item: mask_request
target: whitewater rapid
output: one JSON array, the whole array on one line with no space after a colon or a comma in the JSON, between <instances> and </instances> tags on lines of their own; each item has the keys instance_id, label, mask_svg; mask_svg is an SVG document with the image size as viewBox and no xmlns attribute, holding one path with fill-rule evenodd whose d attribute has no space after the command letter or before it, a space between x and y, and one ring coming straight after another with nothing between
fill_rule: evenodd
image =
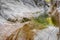
<instances>
[{"instance_id":1,"label":"whitewater rapid","mask_svg":"<svg viewBox=\"0 0 60 40\"><path fill-rule=\"evenodd\" d=\"M1 2L1 5L0 16L6 20L8 20L10 18L11 19L15 19L13 20L18 19L19 20L24 17L28 17L28 18L32 16L32 13L36 12L39 11L37 12L44 11L44 10L39 8L35 3L34 0L1 0L0 4ZM3 19L2 18L2 20L3 20Z\"/></svg>"}]
</instances>

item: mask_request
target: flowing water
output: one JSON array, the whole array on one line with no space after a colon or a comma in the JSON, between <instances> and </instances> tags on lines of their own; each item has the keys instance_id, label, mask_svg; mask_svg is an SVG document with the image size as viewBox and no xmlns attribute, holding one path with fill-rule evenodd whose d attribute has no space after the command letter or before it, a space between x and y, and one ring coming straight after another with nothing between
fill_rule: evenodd
<instances>
[{"instance_id":1,"label":"flowing water","mask_svg":"<svg viewBox=\"0 0 60 40\"><path fill-rule=\"evenodd\" d=\"M1 3L0 16L2 17L6 20L10 18L11 19L15 19L13 20L18 19L20 19L22 17L28 17L32 16L33 11L34 12L38 12L37 11L39 12L43 10L44 12L44 10L39 7L40 0L39 2L39 0L37 1L36 0L34 1L35 0L1 0L0 5ZM37 3L36 5L35 1L38 2ZM43 4L43 2L40 3ZM29 15L28 16L28 14L29 14Z\"/></svg>"},{"instance_id":2,"label":"flowing water","mask_svg":"<svg viewBox=\"0 0 60 40\"><path fill-rule=\"evenodd\" d=\"M35 15L37 14L31 14L33 13L37 13L35 12L41 13L41 14L45 11L43 7L44 5L44 0L1 0L0 5L0 40L5 40L6 35L9 36L12 32L18 28L21 28L18 26L21 26L19 22L19 21L24 17L28 18L35 17L39 16L40 14ZM52 28L51 30L50 27L48 27L50 28L48 28L45 30L39 31L41 30L37 31L35 38L35 40L56 40L55 38L57 38L56 35L58 31L58 29L54 27L51 27ZM15 20L15 22L17 18L18 22L14 24L9 22L8 20L10 19L11 20ZM52 33L48 31L52 31L53 30L53 32ZM49 8L47 7L46 7L47 9ZM14 29L14 30L13 31L13 29ZM46 37L45 38L45 36L46 36ZM48 39L48 38L49 38L50 39Z\"/></svg>"}]
</instances>

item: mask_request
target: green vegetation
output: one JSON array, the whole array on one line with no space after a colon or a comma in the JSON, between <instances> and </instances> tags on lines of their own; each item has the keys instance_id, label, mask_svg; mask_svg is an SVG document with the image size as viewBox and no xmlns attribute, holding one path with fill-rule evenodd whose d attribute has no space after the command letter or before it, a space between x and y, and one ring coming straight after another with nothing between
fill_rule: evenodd
<instances>
[{"instance_id":1,"label":"green vegetation","mask_svg":"<svg viewBox=\"0 0 60 40\"><path fill-rule=\"evenodd\" d=\"M46 14L42 15L38 16L40 17L34 18L33 19L34 21L43 25L47 25L48 23L46 19L47 17L48 19L48 15Z\"/></svg>"},{"instance_id":2,"label":"green vegetation","mask_svg":"<svg viewBox=\"0 0 60 40\"><path fill-rule=\"evenodd\" d=\"M46 26L49 24L47 20L48 16L47 14L43 14L39 16L38 17L32 18L31 23L33 23L35 29L40 29L40 30L48 27Z\"/></svg>"}]
</instances>

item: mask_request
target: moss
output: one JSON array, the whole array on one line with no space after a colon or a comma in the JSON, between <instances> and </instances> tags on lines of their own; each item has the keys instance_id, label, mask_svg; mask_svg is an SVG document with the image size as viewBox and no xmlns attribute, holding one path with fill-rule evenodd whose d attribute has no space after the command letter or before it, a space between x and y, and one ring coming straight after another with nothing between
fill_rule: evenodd
<instances>
[{"instance_id":1,"label":"moss","mask_svg":"<svg viewBox=\"0 0 60 40\"><path fill-rule=\"evenodd\" d=\"M45 15L41 15L37 18L34 18L33 20L41 24L46 25L48 24L47 20L45 19L49 16Z\"/></svg>"}]
</instances>

